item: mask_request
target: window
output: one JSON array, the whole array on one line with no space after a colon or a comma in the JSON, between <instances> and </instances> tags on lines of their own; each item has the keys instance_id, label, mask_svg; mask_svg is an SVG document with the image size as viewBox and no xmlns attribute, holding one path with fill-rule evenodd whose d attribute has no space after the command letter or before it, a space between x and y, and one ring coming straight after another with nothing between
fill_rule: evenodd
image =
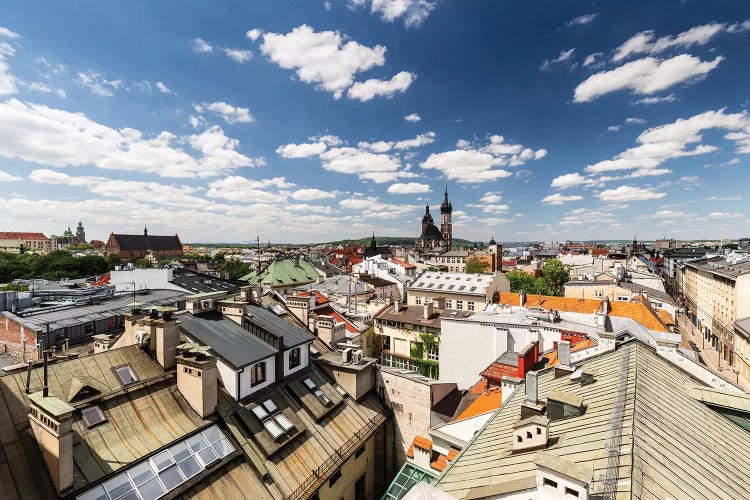
<instances>
[{"instance_id":1,"label":"window","mask_svg":"<svg viewBox=\"0 0 750 500\"><path fill-rule=\"evenodd\" d=\"M569 496L571 496L577 498L579 497L579 493L578 491L568 487L565 487L565 494Z\"/></svg>"},{"instance_id":2,"label":"window","mask_svg":"<svg viewBox=\"0 0 750 500\"><path fill-rule=\"evenodd\" d=\"M122 385L128 385L138 381L137 377L129 365L122 365L124 366L115 367L114 369Z\"/></svg>"},{"instance_id":3,"label":"window","mask_svg":"<svg viewBox=\"0 0 750 500\"><path fill-rule=\"evenodd\" d=\"M459 300L456 300L456 309L458 310L462 310L463 308L463 301Z\"/></svg>"},{"instance_id":4,"label":"window","mask_svg":"<svg viewBox=\"0 0 750 500\"><path fill-rule=\"evenodd\" d=\"M527 439L531 439L532 437L532 433L527 431L526 434Z\"/></svg>"},{"instance_id":5,"label":"window","mask_svg":"<svg viewBox=\"0 0 750 500\"><path fill-rule=\"evenodd\" d=\"M289 350L289 370L300 366L301 362L301 347L297 347Z\"/></svg>"},{"instance_id":6,"label":"window","mask_svg":"<svg viewBox=\"0 0 750 500\"><path fill-rule=\"evenodd\" d=\"M544 479L543 477L543 485L546 486L550 487L556 490L558 485L557 482L549 478L545 477Z\"/></svg>"},{"instance_id":7,"label":"window","mask_svg":"<svg viewBox=\"0 0 750 500\"><path fill-rule=\"evenodd\" d=\"M89 429L93 427L102 423L106 422L106 418L101 410L98 406L92 406L82 410L81 413L85 426Z\"/></svg>"},{"instance_id":8,"label":"window","mask_svg":"<svg viewBox=\"0 0 750 500\"><path fill-rule=\"evenodd\" d=\"M366 477L364 473L357 480L355 484L355 500L366 500Z\"/></svg>"},{"instance_id":9,"label":"window","mask_svg":"<svg viewBox=\"0 0 750 500\"><path fill-rule=\"evenodd\" d=\"M596 298L602 298L603 296L603 292L600 290L596 290L594 294Z\"/></svg>"},{"instance_id":10,"label":"window","mask_svg":"<svg viewBox=\"0 0 750 500\"><path fill-rule=\"evenodd\" d=\"M469 301L468 303L467 301L467 309L470 311L474 311L475 309L475 304L473 301Z\"/></svg>"},{"instance_id":11,"label":"window","mask_svg":"<svg viewBox=\"0 0 750 500\"><path fill-rule=\"evenodd\" d=\"M257 385L266 381L266 362L262 361L252 366L251 371L251 386Z\"/></svg>"},{"instance_id":12,"label":"window","mask_svg":"<svg viewBox=\"0 0 750 500\"><path fill-rule=\"evenodd\" d=\"M517 435L516 438L517 442L520 443L523 441L522 437L521 435Z\"/></svg>"},{"instance_id":13,"label":"window","mask_svg":"<svg viewBox=\"0 0 750 500\"><path fill-rule=\"evenodd\" d=\"M268 398L260 404L253 406L250 410L256 416L263 426L275 440L295 428L294 424L284 415L272 399Z\"/></svg>"},{"instance_id":14,"label":"window","mask_svg":"<svg viewBox=\"0 0 750 500\"><path fill-rule=\"evenodd\" d=\"M332 402L322 391L312 379L308 377L309 378L305 378L303 382L311 392L314 395L326 406L330 405Z\"/></svg>"},{"instance_id":15,"label":"window","mask_svg":"<svg viewBox=\"0 0 750 500\"><path fill-rule=\"evenodd\" d=\"M452 307L452 300L446 300L446 307L447 309L451 309Z\"/></svg>"},{"instance_id":16,"label":"window","mask_svg":"<svg viewBox=\"0 0 750 500\"><path fill-rule=\"evenodd\" d=\"M421 305L422 303L422 299L421 297L417 297L416 300L416 305Z\"/></svg>"},{"instance_id":17,"label":"window","mask_svg":"<svg viewBox=\"0 0 750 500\"><path fill-rule=\"evenodd\" d=\"M542 431L541 432L541 428L537 427L536 429L536 433L537 435L541 435Z\"/></svg>"},{"instance_id":18,"label":"window","mask_svg":"<svg viewBox=\"0 0 750 500\"><path fill-rule=\"evenodd\" d=\"M341 478L342 474L341 469L339 468L332 474L329 480L329 487L331 487Z\"/></svg>"}]
</instances>

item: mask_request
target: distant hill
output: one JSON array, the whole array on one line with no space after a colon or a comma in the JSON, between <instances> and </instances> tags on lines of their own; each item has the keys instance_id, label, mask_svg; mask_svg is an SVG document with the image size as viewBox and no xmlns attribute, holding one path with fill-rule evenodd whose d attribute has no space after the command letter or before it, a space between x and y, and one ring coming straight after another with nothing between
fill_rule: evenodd
<instances>
[{"instance_id":1,"label":"distant hill","mask_svg":"<svg viewBox=\"0 0 750 500\"><path fill-rule=\"evenodd\" d=\"M402 237L376 236L376 241L379 246L413 246L418 238L412 237ZM369 245L371 236L357 239L348 239L322 243L319 244L334 246L359 245L365 246ZM467 247L473 247L475 242L467 240L454 238L453 241L454 248Z\"/></svg>"}]
</instances>

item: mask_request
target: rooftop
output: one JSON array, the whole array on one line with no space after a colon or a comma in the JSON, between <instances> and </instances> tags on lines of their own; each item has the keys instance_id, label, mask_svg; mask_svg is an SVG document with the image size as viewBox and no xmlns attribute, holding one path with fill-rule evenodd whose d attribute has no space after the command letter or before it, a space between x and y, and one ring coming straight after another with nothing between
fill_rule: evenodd
<instances>
[{"instance_id":1,"label":"rooftop","mask_svg":"<svg viewBox=\"0 0 750 500\"><path fill-rule=\"evenodd\" d=\"M303 285L317 281L319 273L310 263L303 259L296 260L291 258L284 258L286 259L275 260L270 263L258 274L255 270L240 279L243 281L248 281L254 285L268 284L273 287L294 286Z\"/></svg>"},{"instance_id":2,"label":"rooftop","mask_svg":"<svg viewBox=\"0 0 750 500\"><path fill-rule=\"evenodd\" d=\"M167 236L136 234L112 234L119 246L119 251L182 251L182 245L177 235Z\"/></svg>"},{"instance_id":3,"label":"rooftop","mask_svg":"<svg viewBox=\"0 0 750 500\"><path fill-rule=\"evenodd\" d=\"M422 290L449 293L458 293L466 295L485 295L487 287L492 283L495 278L495 274L478 274L456 273L429 271L422 274L409 288L409 290Z\"/></svg>"},{"instance_id":4,"label":"rooftop","mask_svg":"<svg viewBox=\"0 0 750 500\"><path fill-rule=\"evenodd\" d=\"M578 366L594 373L595 383L583 386L572 382L569 377L554 378L554 369L539 371L538 394L542 401L555 389L579 395L588 406L584 415L550 422L549 429L553 444L545 451L575 464L593 468L592 494L603 494L605 489L604 477L611 471L618 479L612 483L618 497L685 498L742 498L750 488L750 479L744 471L750 469L750 434L689 395L688 388L696 384L695 379L639 341L629 341L618 349L581 362ZM519 418L525 391L518 389L443 474L438 484L439 488L459 498L469 497L474 488L533 478L536 468L536 453L512 453L511 430ZM612 462L607 459L607 449L620 450Z\"/></svg>"},{"instance_id":5,"label":"rooftop","mask_svg":"<svg viewBox=\"0 0 750 500\"><path fill-rule=\"evenodd\" d=\"M243 319L268 332L284 338L284 344L285 348L289 348L312 341L314 337L310 332L305 329L298 327L282 318L270 310L258 305L253 304L249 304L245 307L246 313Z\"/></svg>"}]
</instances>

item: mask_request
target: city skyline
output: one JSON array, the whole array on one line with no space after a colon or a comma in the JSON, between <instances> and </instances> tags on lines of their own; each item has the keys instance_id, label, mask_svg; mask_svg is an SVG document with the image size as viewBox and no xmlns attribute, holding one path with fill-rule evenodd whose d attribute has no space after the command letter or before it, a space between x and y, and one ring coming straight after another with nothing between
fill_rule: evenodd
<instances>
[{"instance_id":1,"label":"city skyline","mask_svg":"<svg viewBox=\"0 0 750 500\"><path fill-rule=\"evenodd\" d=\"M482 241L600 240L668 237L691 240L743 237L748 226L742 191L750 139L745 57L750 35L750 7L739 1L708 7L696 2L645 3L630 6L545 2L533 6L415 1L386 3L354 0L347 2L290 2L283 10L276 4L214 4L183 10L177 2L106 7L90 2L69 7L46 2L46 16L20 2L10 2L0 19L0 181L5 230L57 233L82 219L90 238L106 240L110 232L179 233L184 242L264 241L306 243L376 235L418 237L425 203L437 214L446 184L453 204L454 237Z\"/></svg>"}]
</instances>

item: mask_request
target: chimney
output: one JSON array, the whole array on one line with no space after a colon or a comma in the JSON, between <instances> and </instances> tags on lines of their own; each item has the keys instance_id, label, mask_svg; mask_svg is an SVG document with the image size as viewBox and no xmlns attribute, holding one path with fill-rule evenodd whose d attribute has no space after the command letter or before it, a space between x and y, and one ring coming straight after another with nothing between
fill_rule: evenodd
<instances>
[{"instance_id":1,"label":"chimney","mask_svg":"<svg viewBox=\"0 0 750 500\"><path fill-rule=\"evenodd\" d=\"M430 318L432 315L434 311L433 306L433 302L425 302L423 305L423 317L425 320Z\"/></svg>"},{"instance_id":2,"label":"chimney","mask_svg":"<svg viewBox=\"0 0 750 500\"><path fill-rule=\"evenodd\" d=\"M156 356L157 360L164 370L168 370L176 366L176 348L179 342L180 330L178 321L172 319L171 321L156 320L155 345Z\"/></svg>"},{"instance_id":3,"label":"chimney","mask_svg":"<svg viewBox=\"0 0 750 500\"><path fill-rule=\"evenodd\" d=\"M432 300L434 307L440 309L445 309L445 297L441 296L439 297L434 297Z\"/></svg>"},{"instance_id":4,"label":"chimney","mask_svg":"<svg viewBox=\"0 0 750 500\"><path fill-rule=\"evenodd\" d=\"M524 291L521 291L519 294L519 306L521 307L525 307L526 301L526 295Z\"/></svg>"},{"instance_id":5,"label":"chimney","mask_svg":"<svg viewBox=\"0 0 750 500\"><path fill-rule=\"evenodd\" d=\"M531 450L545 448L547 445L549 437L549 419L541 415L534 415L520 420L513 426L513 442L512 446L513 452L526 452Z\"/></svg>"},{"instance_id":6,"label":"chimney","mask_svg":"<svg viewBox=\"0 0 750 500\"><path fill-rule=\"evenodd\" d=\"M185 352L176 357L177 375L177 385L178 389L188 403L202 419L214 413L218 402L217 375L216 358L202 353L197 354Z\"/></svg>"},{"instance_id":7,"label":"chimney","mask_svg":"<svg viewBox=\"0 0 750 500\"><path fill-rule=\"evenodd\" d=\"M415 436L413 443L413 447L414 457L413 461L416 466L426 470L430 470L431 459L432 455L432 442L430 439L419 436Z\"/></svg>"},{"instance_id":8,"label":"chimney","mask_svg":"<svg viewBox=\"0 0 750 500\"><path fill-rule=\"evenodd\" d=\"M330 346L335 348L338 343L345 338L345 323L337 323L335 318L332 316L318 316L316 324L317 334L319 338Z\"/></svg>"},{"instance_id":9,"label":"chimney","mask_svg":"<svg viewBox=\"0 0 750 500\"><path fill-rule=\"evenodd\" d=\"M29 422L58 495L73 487L73 433L72 428L74 408L65 402L56 397L44 396L43 392L37 392L29 395Z\"/></svg>"},{"instance_id":10,"label":"chimney","mask_svg":"<svg viewBox=\"0 0 750 500\"><path fill-rule=\"evenodd\" d=\"M575 367L571 365L570 349L571 345L570 341L561 341L557 343L557 351L559 362L554 368L554 378L571 375L575 370Z\"/></svg>"},{"instance_id":11,"label":"chimney","mask_svg":"<svg viewBox=\"0 0 750 500\"><path fill-rule=\"evenodd\" d=\"M525 385L526 397L521 406L521 418L524 419L533 416L541 416L544 412L545 408L545 404L538 399L538 372L534 371L528 371L525 376Z\"/></svg>"}]
</instances>

